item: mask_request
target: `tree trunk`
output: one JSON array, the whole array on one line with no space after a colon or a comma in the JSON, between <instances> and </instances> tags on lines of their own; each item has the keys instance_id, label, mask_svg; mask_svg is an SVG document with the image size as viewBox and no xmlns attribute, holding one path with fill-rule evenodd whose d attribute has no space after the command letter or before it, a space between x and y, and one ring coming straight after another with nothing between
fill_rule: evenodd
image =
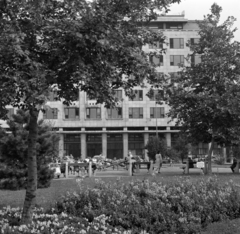
<instances>
[{"instance_id":1,"label":"tree trunk","mask_svg":"<svg viewBox=\"0 0 240 234\"><path fill-rule=\"evenodd\" d=\"M27 224L31 222L32 220L33 210L35 206L36 202L37 184L37 160L36 149L37 133L38 127L37 129L37 125L38 113L40 112L34 109L29 110L30 118L28 126L29 133L28 138L28 172L27 185L25 199L22 214L21 224Z\"/></svg>"},{"instance_id":2,"label":"tree trunk","mask_svg":"<svg viewBox=\"0 0 240 234\"><path fill-rule=\"evenodd\" d=\"M212 155L214 144L214 138L212 137L211 143L208 153L208 161L207 170L208 168L207 173L210 175L212 175L212 162L211 164L212 160Z\"/></svg>"}]
</instances>

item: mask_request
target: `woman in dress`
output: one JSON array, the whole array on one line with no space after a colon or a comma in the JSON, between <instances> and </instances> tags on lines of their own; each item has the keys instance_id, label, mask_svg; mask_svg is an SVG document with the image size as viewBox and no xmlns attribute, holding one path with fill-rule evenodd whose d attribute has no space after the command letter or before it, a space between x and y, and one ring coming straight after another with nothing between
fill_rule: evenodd
<instances>
[{"instance_id":1,"label":"woman in dress","mask_svg":"<svg viewBox=\"0 0 240 234\"><path fill-rule=\"evenodd\" d=\"M162 165L162 156L160 152L161 151L157 151L157 154L155 156L155 173L160 173L160 172Z\"/></svg>"}]
</instances>

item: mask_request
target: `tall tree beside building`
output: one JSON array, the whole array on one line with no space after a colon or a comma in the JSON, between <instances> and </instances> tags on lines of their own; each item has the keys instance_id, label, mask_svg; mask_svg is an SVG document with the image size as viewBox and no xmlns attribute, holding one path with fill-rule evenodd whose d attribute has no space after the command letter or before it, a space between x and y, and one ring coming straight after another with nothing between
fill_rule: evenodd
<instances>
[{"instance_id":1,"label":"tall tree beside building","mask_svg":"<svg viewBox=\"0 0 240 234\"><path fill-rule=\"evenodd\" d=\"M178 122L182 127L182 129L188 136L190 141L212 143L208 155L208 170L211 174L211 157L213 149L213 143L216 142L221 145L230 145L239 140L240 120L240 57L239 59L240 46L239 42L233 41L234 33L236 29L232 29L235 19L231 17L221 24L219 22L222 8L214 3L211 8L211 13L204 17L204 20L199 22L200 29L199 34L200 38L197 44L190 44L191 54L188 58L191 64L183 68L180 79L172 79L168 91L169 96L168 103L171 108L169 115L173 118L177 118ZM193 63L196 56L201 57L201 62L197 63Z\"/></svg>"},{"instance_id":2,"label":"tall tree beside building","mask_svg":"<svg viewBox=\"0 0 240 234\"><path fill-rule=\"evenodd\" d=\"M153 66L148 60L148 55L142 51L143 44L152 44L158 41L164 42L163 33L149 30L146 23L156 18L155 10L166 10L172 2L180 2L180 0L171 0L167 1L157 0L121 0L96 0L92 1L64 0L60 1L56 0L15 0L11 1L1 0L0 6L0 109L2 114L5 110L6 105L12 105L29 111L30 118L28 124L28 182L23 210L22 223L27 223L31 222L34 205L36 200L37 176L36 144L37 136L37 121L39 112L44 109L46 97L53 88L57 89L57 98L64 98L64 104L68 104L74 100L79 91L86 91L89 97L97 99L99 103L104 103L111 106L116 100L113 95L115 89L122 87L129 95L134 86L141 85L144 79L153 80L156 76Z\"/></svg>"}]
</instances>

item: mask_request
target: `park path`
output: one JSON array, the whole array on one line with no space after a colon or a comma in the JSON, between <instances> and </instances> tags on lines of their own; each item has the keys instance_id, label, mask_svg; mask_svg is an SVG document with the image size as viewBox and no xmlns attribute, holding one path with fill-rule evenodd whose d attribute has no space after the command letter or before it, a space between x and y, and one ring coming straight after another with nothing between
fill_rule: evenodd
<instances>
[{"instance_id":1,"label":"park path","mask_svg":"<svg viewBox=\"0 0 240 234\"><path fill-rule=\"evenodd\" d=\"M105 177L129 177L129 173L126 169L122 168L117 169L119 170L113 170L112 168L108 168L105 170L101 171L97 170L94 175L94 177L98 178ZM161 174L157 174L156 176L162 176L166 175L179 176L183 175L183 171L180 167L180 165L175 165L169 166L169 164L164 164L162 168L161 169ZM230 165L214 165L211 171L215 174L233 174L230 168ZM144 177L149 176L153 176L148 173L147 169L140 169L140 171L134 173L134 176ZM189 175L202 175L202 170L200 169L190 169L189 171ZM78 174L73 175L69 174L68 179L75 178ZM62 180L63 179L65 177L61 176Z\"/></svg>"}]
</instances>

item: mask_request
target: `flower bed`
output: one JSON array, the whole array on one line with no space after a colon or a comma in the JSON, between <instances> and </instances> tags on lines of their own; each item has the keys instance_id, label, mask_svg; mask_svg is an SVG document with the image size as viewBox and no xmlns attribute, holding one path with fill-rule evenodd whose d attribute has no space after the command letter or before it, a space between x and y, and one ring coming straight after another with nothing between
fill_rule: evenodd
<instances>
[{"instance_id":1,"label":"flower bed","mask_svg":"<svg viewBox=\"0 0 240 234\"><path fill-rule=\"evenodd\" d=\"M0 212L0 227L3 233L28 233L35 229L34 233L132 233L130 234L139 233L198 233L202 228L211 223L227 219L232 219L240 217L240 196L234 184L230 182L221 186L216 178L211 178L206 181L200 179L197 184L190 181L184 177L170 185L163 185L162 183L150 182L148 180L132 182L128 184L124 184L119 181L113 184L105 183L99 180L95 189L82 189L81 184L82 180L78 180L79 186L79 192L70 193L63 197L55 204L55 208L43 213L43 209L36 209L34 213L33 222L30 226L14 226L16 219L20 218L20 209L5 209Z\"/></svg>"}]
</instances>

